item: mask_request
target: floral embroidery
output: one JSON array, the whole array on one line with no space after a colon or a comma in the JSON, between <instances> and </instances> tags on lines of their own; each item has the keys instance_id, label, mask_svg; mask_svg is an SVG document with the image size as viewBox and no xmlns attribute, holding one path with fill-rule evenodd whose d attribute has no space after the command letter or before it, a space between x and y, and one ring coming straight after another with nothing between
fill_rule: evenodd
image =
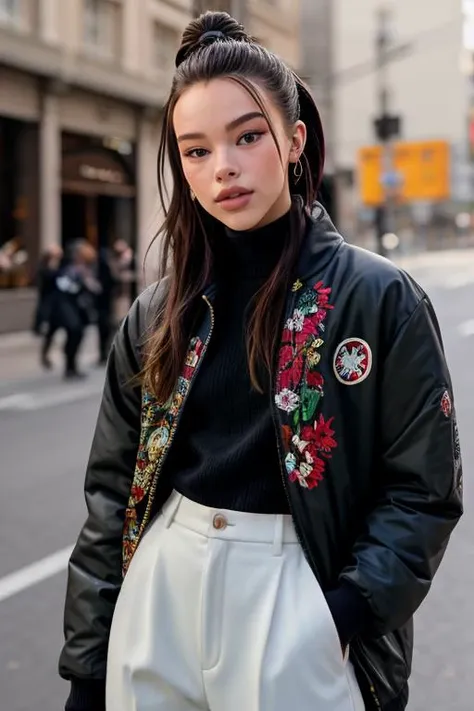
<instances>
[{"instance_id":1,"label":"floral embroidery","mask_svg":"<svg viewBox=\"0 0 474 711\"><path fill-rule=\"evenodd\" d=\"M316 411L323 394L324 379L321 373L316 370L321 358L319 350L324 342L322 338L327 312L333 308L329 301L331 290L319 282L314 287L304 290L300 295L292 315L287 321L284 327L278 365L277 390L275 397L276 406L283 412L282 438L286 451L285 464L290 482L297 482L303 487L309 489L315 488L323 480L327 459L331 457L331 452L337 445L332 426L333 418L326 420L322 414L316 417Z\"/></svg>"},{"instance_id":2,"label":"floral embroidery","mask_svg":"<svg viewBox=\"0 0 474 711\"><path fill-rule=\"evenodd\" d=\"M198 338L193 338L190 343L182 375L179 378L175 389L169 400L164 406L159 404L151 393L144 391L142 396L140 440L137 455L134 476L125 517L123 532L123 574L127 570L140 538L142 526L151 487L159 464L166 451L171 438L171 433L187 394L197 365L203 352L203 342Z\"/></svg>"},{"instance_id":3,"label":"floral embroidery","mask_svg":"<svg viewBox=\"0 0 474 711\"><path fill-rule=\"evenodd\" d=\"M284 388L280 393L276 395L276 403L279 408L288 413L293 412L299 405L299 397L293 392L287 388Z\"/></svg>"}]
</instances>

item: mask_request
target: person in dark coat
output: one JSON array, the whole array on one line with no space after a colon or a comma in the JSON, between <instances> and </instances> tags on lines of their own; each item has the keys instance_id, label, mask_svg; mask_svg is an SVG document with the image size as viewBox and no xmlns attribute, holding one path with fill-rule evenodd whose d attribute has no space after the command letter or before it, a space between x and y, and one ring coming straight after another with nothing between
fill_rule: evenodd
<instances>
[{"instance_id":1,"label":"person in dark coat","mask_svg":"<svg viewBox=\"0 0 474 711\"><path fill-rule=\"evenodd\" d=\"M42 255L37 276L38 294L38 299L34 317L33 330L35 334L43 337L41 348L41 362L44 368L50 369L52 365L49 355L56 329L51 328L50 320L52 304L54 299L55 289L55 282L61 262L63 258L63 249L58 245L51 245Z\"/></svg>"},{"instance_id":2,"label":"person in dark coat","mask_svg":"<svg viewBox=\"0 0 474 711\"><path fill-rule=\"evenodd\" d=\"M99 365L104 365L106 364L114 328L113 308L118 285L120 284L120 280L113 257L108 249L102 248L98 252L97 269L97 275L101 288L96 298L97 320L97 324L99 339Z\"/></svg>"},{"instance_id":3,"label":"person in dark coat","mask_svg":"<svg viewBox=\"0 0 474 711\"><path fill-rule=\"evenodd\" d=\"M100 285L94 275L93 270L96 258L96 253L92 246L84 241L77 241L72 244L66 252L64 259L55 280L55 290L51 312L50 327L55 330L64 329L67 335L64 349L65 359L65 378L79 378L85 376L77 369L77 357L84 335L86 326L92 323L95 319L94 310L96 297L100 290Z\"/></svg>"}]
</instances>

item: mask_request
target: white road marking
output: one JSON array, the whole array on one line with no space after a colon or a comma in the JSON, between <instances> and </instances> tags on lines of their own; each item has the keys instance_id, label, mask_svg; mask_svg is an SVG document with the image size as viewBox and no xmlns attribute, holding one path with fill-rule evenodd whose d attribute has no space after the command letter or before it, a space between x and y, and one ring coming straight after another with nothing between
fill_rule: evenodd
<instances>
[{"instance_id":1,"label":"white road marking","mask_svg":"<svg viewBox=\"0 0 474 711\"><path fill-rule=\"evenodd\" d=\"M28 411L32 411L83 400L101 393L102 389L102 382L92 386L81 388L70 389L63 391L51 392L47 391L32 393L20 393L14 394L0 398L0 410Z\"/></svg>"},{"instance_id":2,"label":"white road marking","mask_svg":"<svg viewBox=\"0 0 474 711\"><path fill-rule=\"evenodd\" d=\"M31 402L31 395L24 393L18 393L6 397L0 398L0 410L19 409L26 409Z\"/></svg>"},{"instance_id":3,"label":"white road marking","mask_svg":"<svg viewBox=\"0 0 474 711\"><path fill-rule=\"evenodd\" d=\"M474 320L469 320L462 323L458 326L458 330L461 334L462 335L466 337L474 335Z\"/></svg>"},{"instance_id":4,"label":"white road marking","mask_svg":"<svg viewBox=\"0 0 474 711\"><path fill-rule=\"evenodd\" d=\"M1 602L49 578L66 569L70 557L74 546L70 546L0 579L0 602Z\"/></svg>"}]
</instances>

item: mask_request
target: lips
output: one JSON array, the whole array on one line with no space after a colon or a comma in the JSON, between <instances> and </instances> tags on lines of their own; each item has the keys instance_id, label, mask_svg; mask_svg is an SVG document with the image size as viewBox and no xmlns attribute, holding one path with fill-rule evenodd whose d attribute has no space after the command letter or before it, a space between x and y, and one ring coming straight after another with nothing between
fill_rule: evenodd
<instances>
[{"instance_id":1,"label":"lips","mask_svg":"<svg viewBox=\"0 0 474 711\"><path fill-rule=\"evenodd\" d=\"M241 197L246 195L250 195L253 191L243 188L235 187L231 187L220 192L216 198L216 202L219 203L223 202L227 200L233 200Z\"/></svg>"}]
</instances>

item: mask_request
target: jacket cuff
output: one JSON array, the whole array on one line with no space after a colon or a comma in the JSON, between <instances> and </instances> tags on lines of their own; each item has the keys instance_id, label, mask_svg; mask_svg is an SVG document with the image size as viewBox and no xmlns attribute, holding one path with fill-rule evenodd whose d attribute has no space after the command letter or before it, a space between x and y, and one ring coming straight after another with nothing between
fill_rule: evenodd
<instances>
[{"instance_id":1,"label":"jacket cuff","mask_svg":"<svg viewBox=\"0 0 474 711\"><path fill-rule=\"evenodd\" d=\"M336 589L325 593L326 600L338 631L341 643L344 647L351 642L354 637L363 632L368 627L371 617L371 609L368 602L355 586L345 581Z\"/></svg>"},{"instance_id":2,"label":"jacket cuff","mask_svg":"<svg viewBox=\"0 0 474 711\"><path fill-rule=\"evenodd\" d=\"M105 711L105 692L106 684L105 679L81 679L75 678L71 680L71 691L65 706L65 711Z\"/></svg>"}]
</instances>

